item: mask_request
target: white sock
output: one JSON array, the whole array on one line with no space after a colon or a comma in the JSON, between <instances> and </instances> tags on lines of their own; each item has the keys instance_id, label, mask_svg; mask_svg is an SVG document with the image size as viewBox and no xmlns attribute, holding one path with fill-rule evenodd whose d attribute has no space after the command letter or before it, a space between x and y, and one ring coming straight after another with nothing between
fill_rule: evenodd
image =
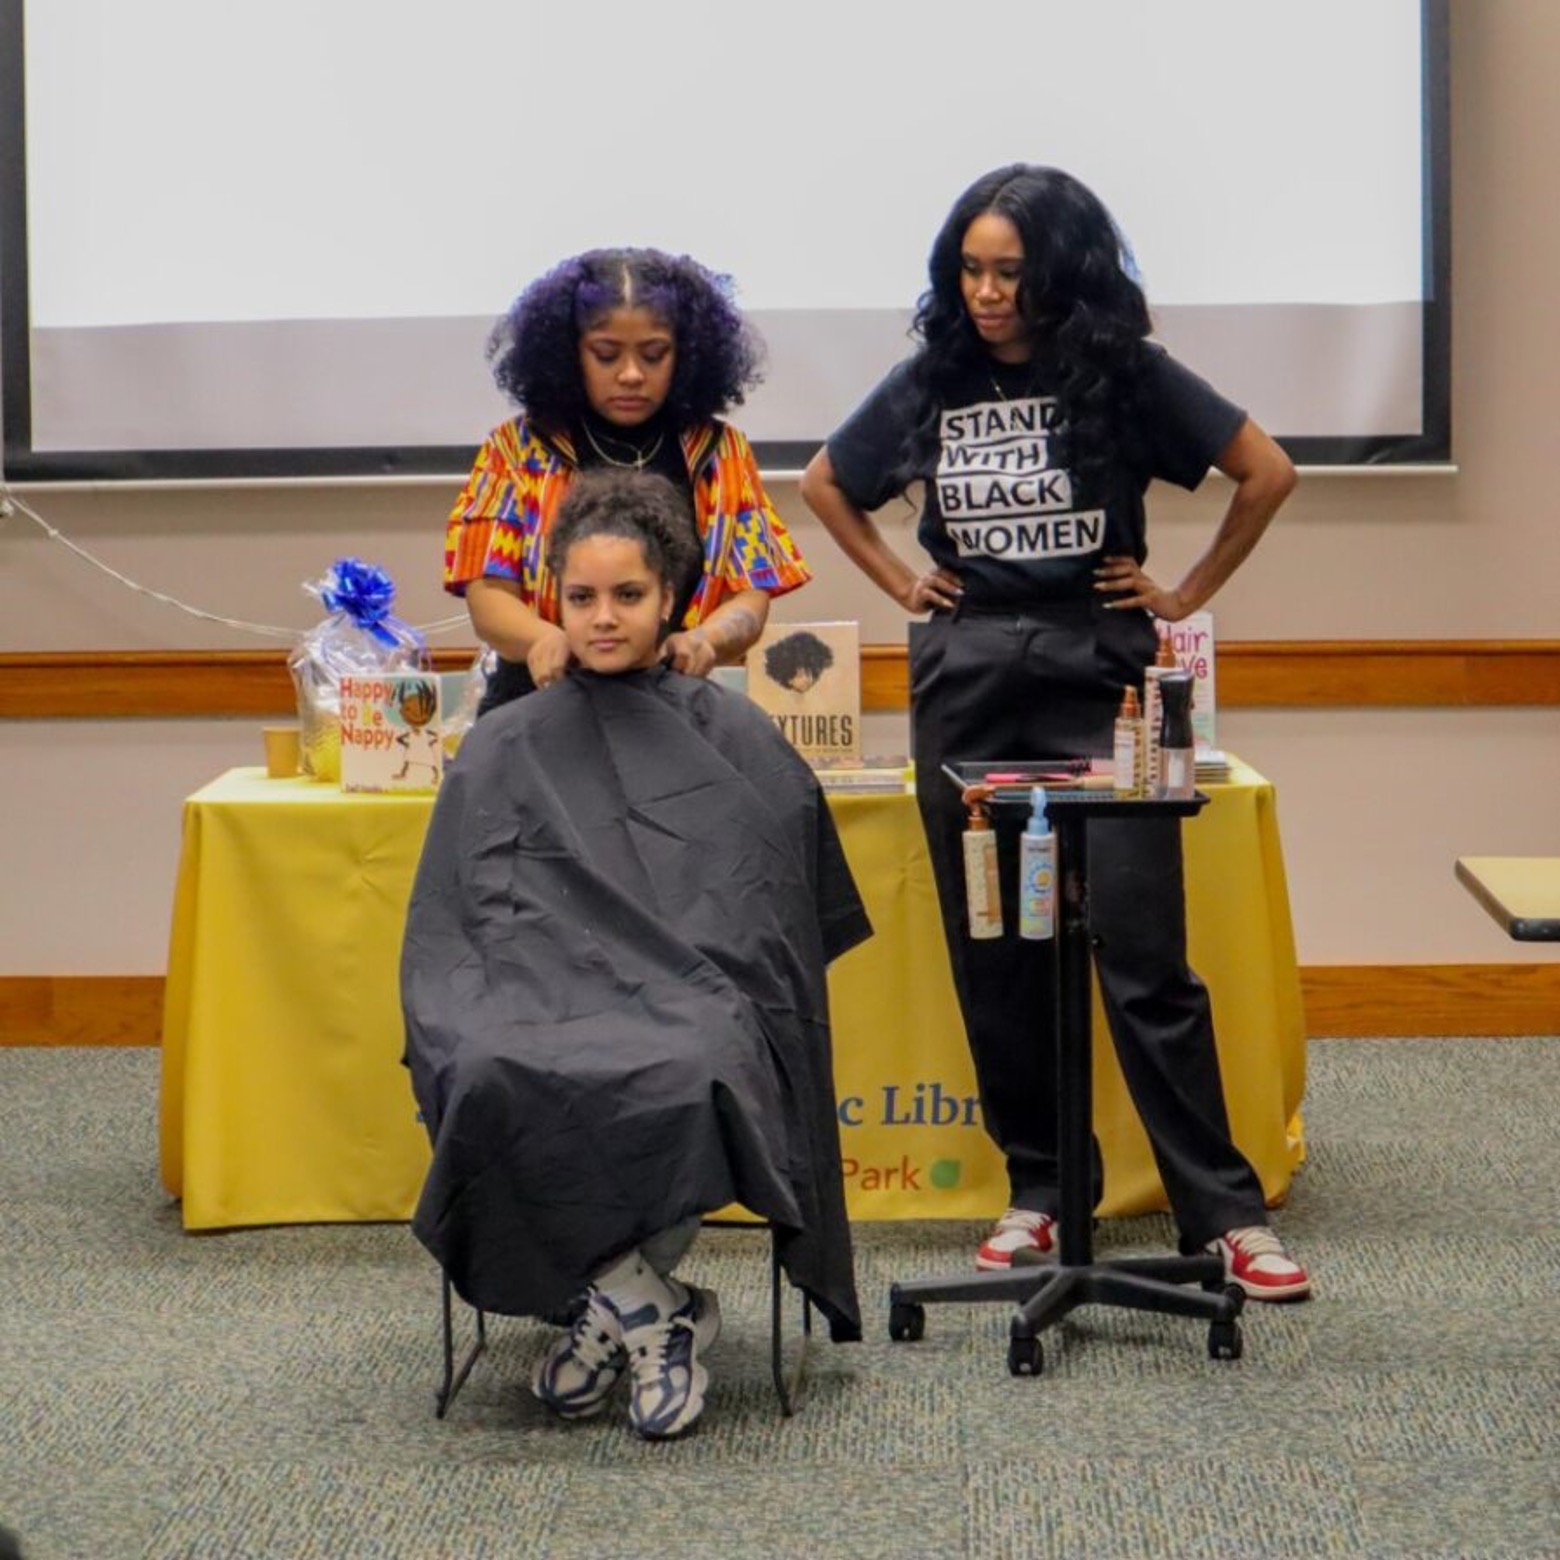
<instances>
[{"instance_id":1,"label":"white sock","mask_svg":"<svg viewBox=\"0 0 1560 1560\"><path fill-rule=\"evenodd\" d=\"M621 1315L652 1303L663 1312L671 1312L680 1302L683 1296L656 1273L645 1261L639 1250L635 1249L599 1273L593 1281L596 1287L612 1304Z\"/></svg>"}]
</instances>

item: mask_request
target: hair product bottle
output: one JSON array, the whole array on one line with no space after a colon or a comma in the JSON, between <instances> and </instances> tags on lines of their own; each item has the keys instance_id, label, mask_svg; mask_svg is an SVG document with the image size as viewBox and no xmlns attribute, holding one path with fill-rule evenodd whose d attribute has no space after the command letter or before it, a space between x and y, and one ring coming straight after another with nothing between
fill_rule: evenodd
<instances>
[{"instance_id":1,"label":"hair product bottle","mask_svg":"<svg viewBox=\"0 0 1560 1560\"><path fill-rule=\"evenodd\" d=\"M970 936L975 939L997 938L1002 934L1002 917L996 836L984 798L968 802L968 820L963 840L967 903Z\"/></svg>"},{"instance_id":2,"label":"hair product bottle","mask_svg":"<svg viewBox=\"0 0 1560 1560\"><path fill-rule=\"evenodd\" d=\"M1020 841L1019 936L1029 940L1047 940L1055 936L1055 837L1048 820L1046 791L1041 786L1031 790L1031 813Z\"/></svg>"},{"instance_id":3,"label":"hair product bottle","mask_svg":"<svg viewBox=\"0 0 1560 1560\"><path fill-rule=\"evenodd\" d=\"M1115 794L1120 797L1141 797L1145 794L1144 742L1144 726L1140 713L1136 690L1129 686L1125 691L1114 727L1113 764Z\"/></svg>"},{"instance_id":4,"label":"hair product bottle","mask_svg":"<svg viewBox=\"0 0 1560 1560\"><path fill-rule=\"evenodd\" d=\"M1160 635L1154 662L1144 672L1145 788L1147 794L1153 795L1161 785L1160 738L1162 711L1159 683L1164 675L1178 670L1178 664L1171 636L1167 633Z\"/></svg>"},{"instance_id":5,"label":"hair product bottle","mask_svg":"<svg viewBox=\"0 0 1560 1560\"><path fill-rule=\"evenodd\" d=\"M1195 788L1195 743L1191 715L1194 681L1191 672L1178 671L1164 675L1159 682L1162 705L1162 717L1160 734L1161 780L1159 794L1167 798L1191 798Z\"/></svg>"}]
</instances>

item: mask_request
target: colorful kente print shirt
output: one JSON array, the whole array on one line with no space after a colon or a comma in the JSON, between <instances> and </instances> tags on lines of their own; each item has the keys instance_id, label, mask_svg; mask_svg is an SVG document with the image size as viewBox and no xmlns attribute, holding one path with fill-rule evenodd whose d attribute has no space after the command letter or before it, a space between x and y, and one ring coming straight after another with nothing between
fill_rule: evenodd
<instances>
[{"instance_id":1,"label":"colorful kente print shirt","mask_svg":"<svg viewBox=\"0 0 1560 1560\"><path fill-rule=\"evenodd\" d=\"M444 580L447 591L462 597L471 581L488 577L516 582L524 600L549 622L560 621L556 581L546 562L548 538L559 503L578 470L578 458L568 436L545 433L521 416L496 427L483 444L447 523ZM725 598L749 588L779 597L812 578L795 544L764 491L751 447L740 431L716 421L684 431L681 440L690 475L695 520L703 551L703 573L681 626L690 629L708 617Z\"/></svg>"}]
</instances>

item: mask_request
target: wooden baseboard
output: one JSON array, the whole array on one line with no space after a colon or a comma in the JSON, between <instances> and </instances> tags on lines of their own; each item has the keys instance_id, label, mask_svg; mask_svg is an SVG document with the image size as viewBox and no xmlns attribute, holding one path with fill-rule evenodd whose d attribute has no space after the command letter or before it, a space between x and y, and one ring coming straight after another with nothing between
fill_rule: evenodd
<instances>
[{"instance_id":1,"label":"wooden baseboard","mask_svg":"<svg viewBox=\"0 0 1560 1560\"><path fill-rule=\"evenodd\" d=\"M1459 965L1313 966L1301 970L1308 1034L1314 1037L1560 1035L1560 963ZM164 980L161 976L0 977L0 1046L156 1046L160 1040Z\"/></svg>"},{"instance_id":2,"label":"wooden baseboard","mask_svg":"<svg viewBox=\"0 0 1560 1560\"><path fill-rule=\"evenodd\" d=\"M1301 970L1308 1034L1315 1036L1483 1036L1560 1034L1560 963L1505 964L1357 966L1309 966Z\"/></svg>"},{"instance_id":3,"label":"wooden baseboard","mask_svg":"<svg viewBox=\"0 0 1560 1560\"><path fill-rule=\"evenodd\" d=\"M164 980L162 976L0 976L0 1046L146 1046L160 1044Z\"/></svg>"}]
</instances>

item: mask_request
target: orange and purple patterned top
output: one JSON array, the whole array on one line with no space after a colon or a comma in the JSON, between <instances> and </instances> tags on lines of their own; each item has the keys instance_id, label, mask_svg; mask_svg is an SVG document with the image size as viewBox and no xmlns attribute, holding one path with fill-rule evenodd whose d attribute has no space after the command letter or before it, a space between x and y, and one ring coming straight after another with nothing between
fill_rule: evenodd
<instances>
[{"instance_id":1,"label":"orange and purple patterned top","mask_svg":"<svg viewBox=\"0 0 1560 1560\"><path fill-rule=\"evenodd\" d=\"M579 468L576 452L567 436L543 432L519 416L495 428L484 443L446 525L444 584L447 591L462 597L471 581L487 577L518 583L524 600L549 622L559 622L556 580L546 562L548 536L559 504ZM703 549L704 568L682 626L692 629L729 596L749 588L779 597L812 578L789 533L765 494L751 447L739 430L713 421L687 429L680 437L690 475L696 524Z\"/></svg>"}]
</instances>

